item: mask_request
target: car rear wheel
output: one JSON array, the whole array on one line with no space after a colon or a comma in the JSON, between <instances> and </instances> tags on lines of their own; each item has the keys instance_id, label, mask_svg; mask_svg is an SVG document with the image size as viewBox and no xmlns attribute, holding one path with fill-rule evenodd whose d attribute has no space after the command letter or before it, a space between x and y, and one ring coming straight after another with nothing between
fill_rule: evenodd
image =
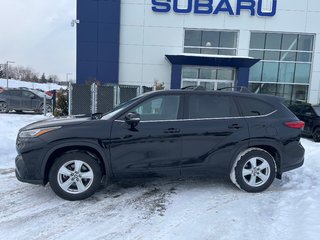
<instances>
[{"instance_id":1,"label":"car rear wheel","mask_svg":"<svg viewBox=\"0 0 320 240\"><path fill-rule=\"evenodd\" d=\"M96 159L89 155L85 153L79 152L74 152L70 153L67 153L58 158L57 158L50 171L49 180L51 187L56 194L60 197L64 199L72 201L81 200L89 197L95 193L100 186L102 177L101 169L99 164Z\"/></svg>"},{"instance_id":2,"label":"car rear wheel","mask_svg":"<svg viewBox=\"0 0 320 240\"><path fill-rule=\"evenodd\" d=\"M312 136L314 141L316 142L320 142L320 128L316 128L313 133Z\"/></svg>"},{"instance_id":3,"label":"car rear wheel","mask_svg":"<svg viewBox=\"0 0 320 240\"><path fill-rule=\"evenodd\" d=\"M250 192L260 192L265 190L271 185L275 178L276 174L276 166L274 158L266 151L262 149L256 148L250 148L239 155L232 168L230 175L232 182L239 188L245 191Z\"/></svg>"},{"instance_id":4,"label":"car rear wheel","mask_svg":"<svg viewBox=\"0 0 320 240\"><path fill-rule=\"evenodd\" d=\"M0 102L0 112L4 113L8 113L9 111L8 107L6 102Z\"/></svg>"}]
</instances>

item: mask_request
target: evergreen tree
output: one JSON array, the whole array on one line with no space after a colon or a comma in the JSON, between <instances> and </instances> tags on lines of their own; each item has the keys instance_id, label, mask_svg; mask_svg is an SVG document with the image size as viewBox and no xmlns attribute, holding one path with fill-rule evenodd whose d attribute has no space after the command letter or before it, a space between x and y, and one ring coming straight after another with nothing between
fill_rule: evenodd
<instances>
[{"instance_id":1,"label":"evergreen tree","mask_svg":"<svg viewBox=\"0 0 320 240\"><path fill-rule=\"evenodd\" d=\"M45 73L43 73L40 79L40 83L46 83L47 81L46 76L45 78Z\"/></svg>"}]
</instances>

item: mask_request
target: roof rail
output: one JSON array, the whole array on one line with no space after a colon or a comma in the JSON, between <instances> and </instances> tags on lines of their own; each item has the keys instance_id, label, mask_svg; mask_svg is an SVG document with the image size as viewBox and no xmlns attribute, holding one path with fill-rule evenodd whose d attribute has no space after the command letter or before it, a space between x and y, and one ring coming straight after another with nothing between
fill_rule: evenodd
<instances>
[{"instance_id":1,"label":"roof rail","mask_svg":"<svg viewBox=\"0 0 320 240\"><path fill-rule=\"evenodd\" d=\"M205 87L201 86L193 85L194 86L189 86L181 88L183 90L206 90Z\"/></svg>"},{"instance_id":2,"label":"roof rail","mask_svg":"<svg viewBox=\"0 0 320 240\"><path fill-rule=\"evenodd\" d=\"M227 87L219 88L218 91L222 91L228 89L234 89L232 90L237 91L243 93L252 93L247 87L239 86L237 87Z\"/></svg>"}]
</instances>

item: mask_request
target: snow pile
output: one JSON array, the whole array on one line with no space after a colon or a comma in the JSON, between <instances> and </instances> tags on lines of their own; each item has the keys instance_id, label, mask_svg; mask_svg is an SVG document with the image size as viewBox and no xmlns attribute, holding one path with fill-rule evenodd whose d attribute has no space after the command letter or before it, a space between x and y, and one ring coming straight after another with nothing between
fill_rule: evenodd
<instances>
[{"instance_id":1,"label":"snow pile","mask_svg":"<svg viewBox=\"0 0 320 240\"><path fill-rule=\"evenodd\" d=\"M80 202L67 202L57 197L52 191L49 186L45 187L19 183L14 175L15 140L18 129L24 125L34 121L43 119L43 116L20 114L0 114L0 134L1 138L0 153L0 239L144 239L170 240L207 239L222 239L268 240L272 239L291 240L298 240L302 239L315 240L319 239L320 225L320 145L309 140L301 139L306 151L305 166L284 174L282 180L276 180L267 191L257 194L251 194L240 191L227 180L207 179L186 179L140 180L112 183L107 187L102 189L91 198Z\"/></svg>"},{"instance_id":2,"label":"snow pile","mask_svg":"<svg viewBox=\"0 0 320 240\"><path fill-rule=\"evenodd\" d=\"M45 91L54 90L58 90L62 88L64 89L66 88L65 86L61 86L55 83L40 83L28 82L17 80L9 79L9 88L16 88L23 87L35 89L40 89ZM0 87L6 88L7 84L7 80L5 79L1 79L0 77Z\"/></svg>"}]
</instances>

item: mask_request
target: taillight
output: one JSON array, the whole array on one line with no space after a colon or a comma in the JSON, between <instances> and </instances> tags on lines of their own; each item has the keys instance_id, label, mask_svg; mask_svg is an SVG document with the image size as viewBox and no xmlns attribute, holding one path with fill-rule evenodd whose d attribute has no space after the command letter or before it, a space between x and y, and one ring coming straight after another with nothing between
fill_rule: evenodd
<instances>
[{"instance_id":1,"label":"taillight","mask_svg":"<svg viewBox=\"0 0 320 240\"><path fill-rule=\"evenodd\" d=\"M299 129L300 129L304 128L305 124L303 121L294 121L292 122L285 122L285 125L290 128Z\"/></svg>"}]
</instances>

